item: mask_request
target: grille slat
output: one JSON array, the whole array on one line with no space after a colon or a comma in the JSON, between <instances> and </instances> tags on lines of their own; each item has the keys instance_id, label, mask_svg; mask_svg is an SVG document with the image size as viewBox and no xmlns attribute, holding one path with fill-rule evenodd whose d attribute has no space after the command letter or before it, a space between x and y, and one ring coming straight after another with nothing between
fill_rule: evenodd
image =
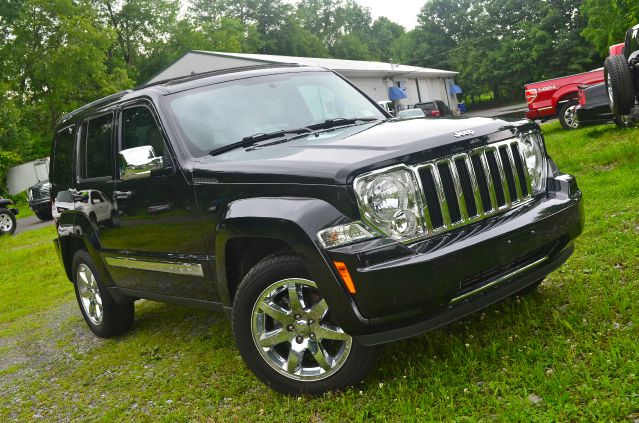
<instances>
[{"instance_id":1,"label":"grille slat","mask_svg":"<svg viewBox=\"0 0 639 423\"><path fill-rule=\"evenodd\" d=\"M469 169L469 162L470 160L468 156L463 156L463 157L455 159L455 163L462 193L461 196L465 202L466 218L473 218L478 216L478 203L481 208L481 201L478 189L473 186L477 184L476 183L471 176L471 173Z\"/></svg>"},{"instance_id":2,"label":"grille slat","mask_svg":"<svg viewBox=\"0 0 639 423\"><path fill-rule=\"evenodd\" d=\"M498 211L502 212L530 198L532 192L528 173L517 140L507 140L464 153L416 166L423 190L424 208L424 218L429 233L437 233L470 223L476 220L490 216Z\"/></svg>"},{"instance_id":3,"label":"grille slat","mask_svg":"<svg viewBox=\"0 0 639 423\"><path fill-rule=\"evenodd\" d=\"M441 162L437 166L441 180L448 209L449 219L449 223L456 223L461 221L460 205L458 199L459 199L450 161L446 160L447 161Z\"/></svg>"},{"instance_id":4,"label":"grille slat","mask_svg":"<svg viewBox=\"0 0 639 423\"><path fill-rule=\"evenodd\" d=\"M511 145L506 146L504 150L506 151L508 161L510 166L512 178L512 184L515 189L515 193L512 195L516 195L516 199L523 199L522 189L519 178L519 171L516 165L513 154L512 147L513 149L513 144L509 144Z\"/></svg>"},{"instance_id":5,"label":"grille slat","mask_svg":"<svg viewBox=\"0 0 639 423\"><path fill-rule=\"evenodd\" d=\"M446 227L450 226L451 220L447 197L444 187L440 172L437 166L433 166L432 172L435 185L443 222L443 226Z\"/></svg>"},{"instance_id":6,"label":"grille slat","mask_svg":"<svg viewBox=\"0 0 639 423\"><path fill-rule=\"evenodd\" d=\"M523 158L520 152L518 144L514 143L515 144L511 144L513 157L517 170L519 182L520 188L521 186L522 197L528 196L530 184L530 180L528 174L528 170L524 165Z\"/></svg>"}]
</instances>

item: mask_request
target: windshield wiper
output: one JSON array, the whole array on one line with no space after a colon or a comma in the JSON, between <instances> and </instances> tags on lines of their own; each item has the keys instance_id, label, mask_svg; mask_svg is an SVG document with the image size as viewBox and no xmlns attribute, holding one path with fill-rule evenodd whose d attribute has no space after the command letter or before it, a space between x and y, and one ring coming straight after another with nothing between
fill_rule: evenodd
<instances>
[{"instance_id":1,"label":"windshield wiper","mask_svg":"<svg viewBox=\"0 0 639 423\"><path fill-rule=\"evenodd\" d=\"M310 125L307 127L313 130L322 129L327 129L335 127L355 124L361 122L370 122L380 120L375 118L335 118L329 119L323 122Z\"/></svg>"},{"instance_id":2,"label":"windshield wiper","mask_svg":"<svg viewBox=\"0 0 639 423\"><path fill-rule=\"evenodd\" d=\"M211 151L209 154L213 156L217 155L239 148L251 146L262 141L283 137L290 134L296 135L309 133L314 130L309 127L304 127L302 128L276 131L268 133L258 133L242 138L242 140L225 145Z\"/></svg>"}]
</instances>

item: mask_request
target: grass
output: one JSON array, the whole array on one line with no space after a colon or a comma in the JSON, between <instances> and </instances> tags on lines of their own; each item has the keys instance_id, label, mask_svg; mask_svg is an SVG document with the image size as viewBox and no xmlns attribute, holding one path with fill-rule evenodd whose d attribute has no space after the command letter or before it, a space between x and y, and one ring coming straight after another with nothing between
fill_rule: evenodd
<instances>
[{"instance_id":1,"label":"grass","mask_svg":"<svg viewBox=\"0 0 639 423\"><path fill-rule=\"evenodd\" d=\"M272 392L256 380L243 364L233 342L229 323L220 315L147 301L137 303L134 330L120 339L99 340L90 335L73 300L72 287L66 280L50 243L52 227L0 239L0 397L0 421L43 419L51 420L224 421L545 421L636 421L639 417L639 211L639 130L618 130L608 125L564 133L556 123L545 126L548 150L563 171L576 174L586 202L587 222L584 234L578 239L574 256L561 269L550 275L535 295L505 301L454 325L383 348L377 369L363 384L341 393L330 393L318 398L287 397Z\"/></svg>"},{"instance_id":2,"label":"grass","mask_svg":"<svg viewBox=\"0 0 639 423\"><path fill-rule=\"evenodd\" d=\"M26 195L26 190L14 196L9 196L8 198L12 199L14 203L14 207L16 207L19 209L19 213L15 218L20 219L34 215L34 212L30 209Z\"/></svg>"}]
</instances>

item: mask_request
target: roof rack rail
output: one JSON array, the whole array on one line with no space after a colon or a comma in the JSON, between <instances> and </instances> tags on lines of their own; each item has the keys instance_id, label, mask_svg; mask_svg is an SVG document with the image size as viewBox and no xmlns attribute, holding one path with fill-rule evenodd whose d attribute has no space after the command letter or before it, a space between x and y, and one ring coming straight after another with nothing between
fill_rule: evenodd
<instances>
[{"instance_id":1,"label":"roof rack rail","mask_svg":"<svg viewBox=\"0 0 639 423\"><path fill-rule=\"evenodd\" d=\"M202 78L209 76L223 75L225 74L243 71L286 67L302 67L302 65L295 63L275 63L271 64L265 64L244 66L214 70L204 72L192 73L189 75L184 75L143 84L133 88L137 90L153 86L162 85L170 85L185 82Z\"/></svg>"},{"instance_id":2,"label":"roof rack rail","mask_svg":"<svg viewBox=\"0 0 639 423\"><path fill-rule=\"evenodd\" d=\"M84 105L64 115L59 119L59 124L67 120L73 116L81 112L90 108L97 107L103 104L106 104L112 101L120 98L128 94L133 92L132 88L127 90L124 90L99 99L92 102Z\"/></svg>"}]
</instances>

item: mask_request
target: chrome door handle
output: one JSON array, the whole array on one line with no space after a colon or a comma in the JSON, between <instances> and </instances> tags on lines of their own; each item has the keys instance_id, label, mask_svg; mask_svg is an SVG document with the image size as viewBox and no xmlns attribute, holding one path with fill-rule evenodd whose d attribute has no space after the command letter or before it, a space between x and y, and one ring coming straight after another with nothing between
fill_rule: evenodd
<instances>
[{"instance_id":1,"label":"chrome door handle","mask_svg":"<svg viewBox=\"0 0 639 423\"><path fill-rule=\"evenodd\" d=\"M132 198L134 192L130 191L113 191L113 199L116 200L126 200Z\"/></svg>"}]
</instances>

